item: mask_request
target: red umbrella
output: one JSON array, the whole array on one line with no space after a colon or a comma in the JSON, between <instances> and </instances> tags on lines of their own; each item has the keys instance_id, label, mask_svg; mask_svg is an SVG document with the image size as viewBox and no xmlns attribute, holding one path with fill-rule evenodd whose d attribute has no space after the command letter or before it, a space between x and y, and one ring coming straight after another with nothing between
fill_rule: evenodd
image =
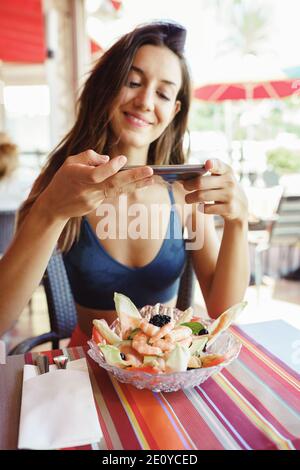
<instances>
[{"instance_id":1,"label":"red umbrella","mask_svg":"<svg viewBox=\"0 0 300 470\"><path fill-rule=\"evenodd\" d=\"M211 79L203 82L202 86L197 87L194 92L194 97L207 101L241 100L264 99L280 99L295 94L299 88L295 79L278 67L276 63L268 58L259 57L249 54L241 57L234 56L230 57L224 57L215 63L209 74Z\"/></svg>"},{"instance_id":2,"label":"red umbrella","mask_svg":"<svg viewBox=\"0 0 300 470\"><path fill-rule=\"evenodd\" d=\"M258 57L251 54L243 56L225 56L215 62L211 69L202 71L207 73L203 78L202 84L194 89L194 97L201 100L212 102L224 102L225 120L225 130L228 140L229 147L231 146L233 129L232 128L233 123L232 114L232 101L245 100L249 101L261 99L281 99L295 94L299 95L300 85L300 81L291 76L281 69L274 60L267 57ZM250 139L251 125L246 126L247 139ZM247 108L251 109L250 102ZM241 149L245 149L243 143ZM243 160L243 152L240 159Z\"/></svg>"},{"instance_id":3,"label":"red umbrella","mask_svg":"<svg viewBox=\"0 0 300 470\"><path fill-rule=\"evenodd\" d=\"M265 82L225 83L215 83L202 86L195 89L194 94L195 98L207 101L239 100L256 99L279 99L290 96L297 92L296 79L285 79L283 80L273 80Z\"/></svg>"}]
</instances>

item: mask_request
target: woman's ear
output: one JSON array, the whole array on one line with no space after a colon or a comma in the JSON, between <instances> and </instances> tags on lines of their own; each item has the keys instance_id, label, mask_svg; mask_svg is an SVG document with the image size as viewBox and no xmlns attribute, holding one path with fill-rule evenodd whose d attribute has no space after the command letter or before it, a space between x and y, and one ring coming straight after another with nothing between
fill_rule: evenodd
<instances>
[{"instance_id":1,"label":"woman's ear","mask_svg":"<svg viewBox=\"0 0 300 470\"><path fill-rule=\"evenodd\" d=\"M177 100L175 103L173 114L173 119L180 110L181 108L181 101Z\"/></svg>"}]
</instances>

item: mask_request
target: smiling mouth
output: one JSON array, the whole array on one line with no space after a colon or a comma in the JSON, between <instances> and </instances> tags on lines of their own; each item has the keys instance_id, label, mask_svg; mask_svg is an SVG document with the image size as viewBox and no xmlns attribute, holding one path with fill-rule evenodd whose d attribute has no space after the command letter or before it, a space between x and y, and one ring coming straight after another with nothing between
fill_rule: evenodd
<instances>
[{"instance_id":1,"label":"smiling mouth","mask_svg":"<svg viewBox=\"0 0 300 470\"><path fill-rule=\"evenodd\" d=\"M149 122L136 116L133 114L126 112L124 112L124 114L128 121L132 124L138 127L144 127L152 125L153 124Z\"/></svg>"}]
</instances>

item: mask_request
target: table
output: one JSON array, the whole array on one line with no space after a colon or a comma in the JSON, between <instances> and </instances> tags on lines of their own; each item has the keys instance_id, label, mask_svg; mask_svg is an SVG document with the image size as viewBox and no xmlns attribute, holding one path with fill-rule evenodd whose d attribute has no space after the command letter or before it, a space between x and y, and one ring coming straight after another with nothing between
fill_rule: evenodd
<instances>
[{"instance_id":1,"label":"table","mask_svg":"<svg viewBox=\"0 0 300 470\"><path fill-rule=\"evenodd\" d=\"M243 346L238 359L198 387L171 393L153 393L147 390L138 390L131 386L118 382L89 358L86 348L81 347L45 352L51 360L56 355L63 353L68 355L70 360L87 357L91 381L100 424L103 432L103 441L80 449L122 449L131 450L142 449L151 450L238 449L300 449L300 376L294 370L246 333L241 326L231 328L232 333L241 341ZM20 407L22 372L24 363L32 364L37 353L28 353L24 356L9 356L7 365L0 366L0 418L2 422L0 429L0 449L17 448L18 420Z\"/></svg>"}]
</instances>

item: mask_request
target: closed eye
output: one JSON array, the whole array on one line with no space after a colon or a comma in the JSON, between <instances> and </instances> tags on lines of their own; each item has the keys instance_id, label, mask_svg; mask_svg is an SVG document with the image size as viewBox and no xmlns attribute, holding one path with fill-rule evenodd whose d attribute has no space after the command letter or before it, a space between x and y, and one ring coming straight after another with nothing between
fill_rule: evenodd
<instances>
[{"instance_id":1,"label":"closed eye","mask_svg":"<svg viewBox=\"0 0 300 470\"><path fill-rule=\"evenodd\" d=\"M132 80L127 82L127 86L130 88L137 88L141 86L142 84L139 82L137 82ZM158 96L164 100L166 101L170 101L170 98L166 95L163 93L159 91L157 91Z\"/></svg>"},{"instance_id":2,"label":"closed eye","mask_svg":"<svg viewBox=\"0 0 300 470\"><path fill-rule=\"evenodd\" d=\"M157 92L160 97L165 100L170 101L170 98L164 94L160 92Z\"/></svg>"},{"instance_id":3,"label":"closed eye","mask_svg":"<svg viewBox=\"0 0 300 470\"><path fill-rule=\"evenodd\" d=\"M142 83L131 81L128 82L130 83L126 84L131 88L136 88L140 86L141 84Z\"/></svg>"}]
</instances>

